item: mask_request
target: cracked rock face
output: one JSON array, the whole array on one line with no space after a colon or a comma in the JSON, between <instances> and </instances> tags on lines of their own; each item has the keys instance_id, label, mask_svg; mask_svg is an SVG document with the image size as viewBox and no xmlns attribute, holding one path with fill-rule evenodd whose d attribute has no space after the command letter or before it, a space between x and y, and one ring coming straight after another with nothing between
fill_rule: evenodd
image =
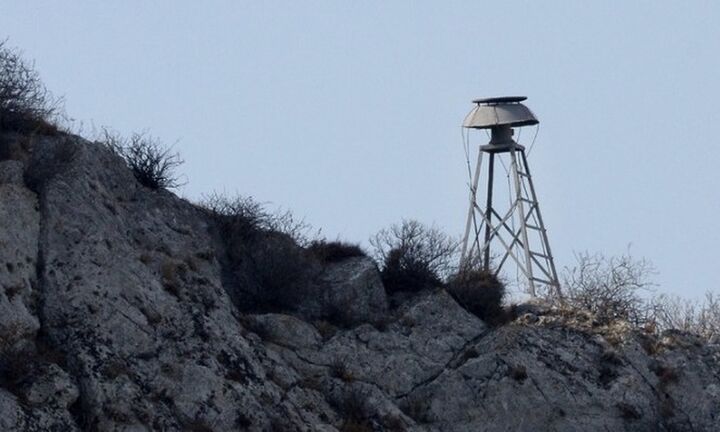
<instances>
[{"instance_id":1,"label":"cracked rock face","mask_svg":"<svg viewBox=\"0 0 720 432\"><path fill-rule=\"evenodd\" d=\"M208 213L166 191L151 191L139 185L122 161L102 147L75 137L23 137L0 134L0 143L20 139L31 140L28 153L0 163L0 411L0 430L123 431L183 430L316 431L466 431L547 430L720 431L720 349L679 333L670 333L659 339L627 329L621 339L559 321L548 308L531 308L513 323L493 329L463 309L442 289L418 294L391 311L374 263L362 257L327 265L320 277L326 290L307 300L308 314L264 314L240 312L223 282L222 242ZM321 319L329 314L343 315L335 324Z\"/></svg>"}]
</instances>

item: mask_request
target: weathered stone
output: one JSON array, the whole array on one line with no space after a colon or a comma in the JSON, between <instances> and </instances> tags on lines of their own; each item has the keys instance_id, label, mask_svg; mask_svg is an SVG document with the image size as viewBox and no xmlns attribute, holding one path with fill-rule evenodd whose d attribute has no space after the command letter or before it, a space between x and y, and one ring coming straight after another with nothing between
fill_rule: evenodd
<instances>
[{"instance_id":1,"label":"weathered stone","mask_svg":"<svg viewBox=\"0 0 720 432\"><path fill-rule=\"evenodd\" d=\"M0 171L7 170L4 176L4 181L0 181L0 353L9 349L23 339L32 338L39 327L38 319L32 312L33 294L36 277L36 262L38 254L40 215L37 198L35 194L22 185L22 171L16 172L21 165L15 161L5 161L0 163Z\"/></svg>"},{"instance_id":2,"label":"weathered stone","mask_svg":"<svg viewBox=\"0 0 720 432\"><path fill-rule=\"evenodd\" d=\"M263 340L284 346L285 347L297 349L316 349L320 346L322 339L317 330L311 325L293 316L280 314L266 314L248 317L251 320L250 329L260 334Z\"/></svg>"},{"instance_id":3,"label":"weathered stone","mask_svg":"<svg viewBox=\"0 0 720 432\"><path fill-rule=\"evenodd\" d=\"M0 183L0 330L3 334L1 354L24 344L28 364L7 356L0 357L0 430L72 430L135 431L168 430L330 431L345 430L467 431L544 430L720 431L720 348L684 333L670 332L658 340L620 323L600 327L591 315L557 310L538 304L520 306L521 318L494 329L460 307L443 289L410 295L398 309L389 311L376 266L366 258L355 258L325 267L318 292L303 301L295 315L239 311L222 264L223 246L207 213L166 191L153 191L139 185L120 159L102 147L71 136L37 138L24 164L2 162L9 172ZM327 321L305 322L303 316Z\"/></svg>"},{"instance_id":4,"label":"weathered stone","mask_svg":"<svg viewBox=\"0 0 720 432\"><path fill-rule=\"evenodd\" d=\"M4 161L0 161L0 184L10 184L18 186L23 186L23 171L24 167L22 162L13 160L6 160Z\"/></svg>"},{"instance_id":5,"label":"weathered stone","mask_svg":"<svg viewBox=\"0 0 720 432\"><path fill-rule=\"evenodd\" d=\"M24 430L25 422L25 415L21 407L17 402L16 398L10 393L1 388L0 389L0 430L7 431Z\"/></svg>"},{"instance_id":6,"label":"weathered stone","mask_svg":"<svg viewBox=\"0 0 720 432\"><path fill-rule=\"evenodd\" d=\"M28 403L35 405L40 405L50 403L62 408L66 409L75 402L79 395L79 391L76 385L72 381L68 373L55 364L51 363L44 367L37 377L29 386L24 393Z\"/></svg>"},{"instance_id":7,"label":"weathered stone","mask_svg":"<svg viewBox=\"0 0 720 432\"><path fill-rule=\"evenodd\" d=\"M328 264L322 277L324 289L321 299L321 304L326 313L340 320L350 323L376 322L386 315L388 306L386 294L376 264L368 257L355 257Z\"/></svg>"}]
</instances>

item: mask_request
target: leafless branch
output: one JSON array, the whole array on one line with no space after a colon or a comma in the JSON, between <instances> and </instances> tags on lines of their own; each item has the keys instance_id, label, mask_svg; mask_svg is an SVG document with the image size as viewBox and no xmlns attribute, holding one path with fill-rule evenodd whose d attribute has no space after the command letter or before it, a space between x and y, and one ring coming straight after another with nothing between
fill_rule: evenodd
<instances>
[{"instance_id":1,"label":"leafless branch","mask_svg":"<svg viewBox=\"0 0 720 432\"><path fill-rule=\"evenodd\" d=\"M415 220L404 220L399 224L395 224L388 228L382 230L369 240L374 249L373 257L380 264L387 263L393 253L400 255L402 261L415 264L421 264L440 278L444 278L457 269L457 258L458 242L439 229L435 226L426 226Z\"/></svg>"},{"instance_id":2,"label":"leafless branch","mask_svg":"<svg viewBox=\"0 0 720 432\"><path fill-rule=\"evenodd\" d=\"M629 253L615 257L606 257L601 254L590 254L585 252L576 254L576 265L570 268L566 268L563 277L564 302L568 306L586 310L593 312L602 323L620 319L626 320L636 325L640 325L647 321L649 315L651 315L650 306L645 295L651 293L655 285L650 278L656 271L648 260L633 258ZM560 303L553 292L547 292L548 300Z\"/></svg>"},{"instance_id":3,"label":"leafless branch","mask_svg":"<svg viewBox=\"0 0 720 432\"><path fill-rule=\"evenodd\" d=\"M62 100L53 97L40 80L39 74L35 71L33 63L26 62L22 57L20 52L7 46L7 41L0 41L0 128L12 128L17 129L29 126L36 126L41 123L48 123L59 113Z\"/></svg>"},{"instance_id":4,"label":"leafless branch","mask_svg":"<svg viewBox=\"0 0 720 432\"><path fill-rule=\"evenodd\" d=\"M184 162L176 152L162 144L160 140L144 132L134 133L127 139L114 132L104 129L101 141L110 149L124 159L138 181L145 186L152 189L171 188L176 188L183 185L175 171Z\"/></svg>"},{"instance_id":5,"label":"leafless branch","mask_svg":"<svg viewBox=\"0 0 720 432\"><path fill-rule=\"evenodd\" d=\"M696 301L685 299L671 295L660 295L652 300L653 319L658 331L673 329L694 333L708 340L720 338L720 298L714 293L707 291L703 300Z\"/></svg>"}]
</instances>

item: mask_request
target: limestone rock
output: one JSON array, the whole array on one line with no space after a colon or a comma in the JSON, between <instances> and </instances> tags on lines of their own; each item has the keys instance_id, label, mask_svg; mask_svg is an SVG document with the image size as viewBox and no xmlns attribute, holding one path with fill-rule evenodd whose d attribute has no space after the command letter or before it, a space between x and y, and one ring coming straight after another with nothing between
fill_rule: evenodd
<instances>
[{"instance_id":1,"label":"limestone rock","mask_svg":"<svg viewBox=\"0 0 720 432\"><path fill-rule=\"evenodd\" d=\"M36 269L38 253L40 214L36 195L22 184L22 163L15 161L2 161L0 165L0 170L3 174L0 180L0 354L24 339L32 337L39 327L38 318L32 313L36 278Z\"/></svg>"},{"instance_id":2,"label":"limestone rock","mask_svg":"<svg viewBox=\"0 0 720 432\"><path fill-rule=\"evenodd\" d=\"M328 264L325 269L322 279L326 288L322 294L321 300L323 308L332 315L339 315L341 320L354 324L377 321L386 315L388 306L386 294L376 264L368 257L355 257Z\"/></svg>"},{"instance_id":3,"label":"limestone rock","mask_svg":"<svg viewBox=\"0 0 720 432\"><path fill-rule=\"evenodd\" d=\"M38 378L29 386L25 392L25 400L29 403L33 405L51 404L66 409L76 401L79 395L78 387L72 381L67 372L62 369L56 364L50 363L38 374Z\"/></svg>"},{"instance_id":4,"label":"limestone rock","mask_svg":"<svg viewBox=\"0 0 720 432\"><path fill-rule=\"evenodd\" d=\"M266 314L262 315L249 316L249 329L262 335L262 339L282 346L294 349L316 349L320 347L322 340L321 336L313 326L291 315L277 314Z\"/></svg>"},{"instance_id":5,"label":"limestone rock","mask_svg":"<svg viewBox=\"0 0 720 432\"><path fill-rule=\"evenodd\" d=\"M23 185L23 175L24 167L22 162L14 160L6 160L0 162L0 184L9 184L21 186Z\"/></svg>"},{"instance_id":6,"label":"limestone rock","mask_svg":"<svg viewBox=\"0 0 720 432\"><path fill-rule=\"evenodd\" d=\"M325 267L319 291L297 308L301 312L263 313L240 310L222 260L222 247L213 220L196 206L171 194L142 187L118 157L101 146L73 136L36 138L21 162L0 162L6 173L0 176L0 341L0 430L58 430L149 431L154 430L341 431L502 431L511 430L604 431L720 431L720 347L681 333L668 333L657 339L622 325L601 327L585 314L568 315L540 305L521 306L521 319L493 329L463 309L443 289L411 295L396 309L390 309L375 265L366 258L353 258ZM339 323L324 319L332 309Z\"/></svg>"},{"instance_id":7,"label":"limestone rock","mask_svg":"<svg viewBox=\"0 0 720 432\"><path fill-rule=\"evenodd\" d=\"M17 430L23 430L25 425L25 415L22 409L13 395L0 387L0 430L10 431Z\"/></svg>"}]
</instances>

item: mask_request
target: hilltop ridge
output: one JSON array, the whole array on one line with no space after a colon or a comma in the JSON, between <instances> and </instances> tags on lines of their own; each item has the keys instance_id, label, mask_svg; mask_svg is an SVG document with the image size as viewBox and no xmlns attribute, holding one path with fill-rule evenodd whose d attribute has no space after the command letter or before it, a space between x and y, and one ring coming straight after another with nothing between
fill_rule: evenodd
<instances>
[{"instance_id":1,"label":"hilltop ridge","mask_svg":"<svg viewBox=\"0 0 720 432\"><path fill-rule=\"evenodd\" d=\"M152 190L140 184L120 157L105 147L63 132L50 135L0 132L0 286L0 430L117 431L183 430L192 431L466 431L545 430L720 431L720 347L675 330L657 337L618 323L603 327L589 314L557 310L538 304L519 305L516 320L494 328L462 308L443 288L428 289L407 298L399 307L391 308L375 262L363 256L313 264L321 282L298 294L293 312L249 308L241 275L228 273L226 240L216 219L204 209L165 190ZM254 240L248 247L282 247L284 240L269 236Z\"/></svg>"}]
</instances>

